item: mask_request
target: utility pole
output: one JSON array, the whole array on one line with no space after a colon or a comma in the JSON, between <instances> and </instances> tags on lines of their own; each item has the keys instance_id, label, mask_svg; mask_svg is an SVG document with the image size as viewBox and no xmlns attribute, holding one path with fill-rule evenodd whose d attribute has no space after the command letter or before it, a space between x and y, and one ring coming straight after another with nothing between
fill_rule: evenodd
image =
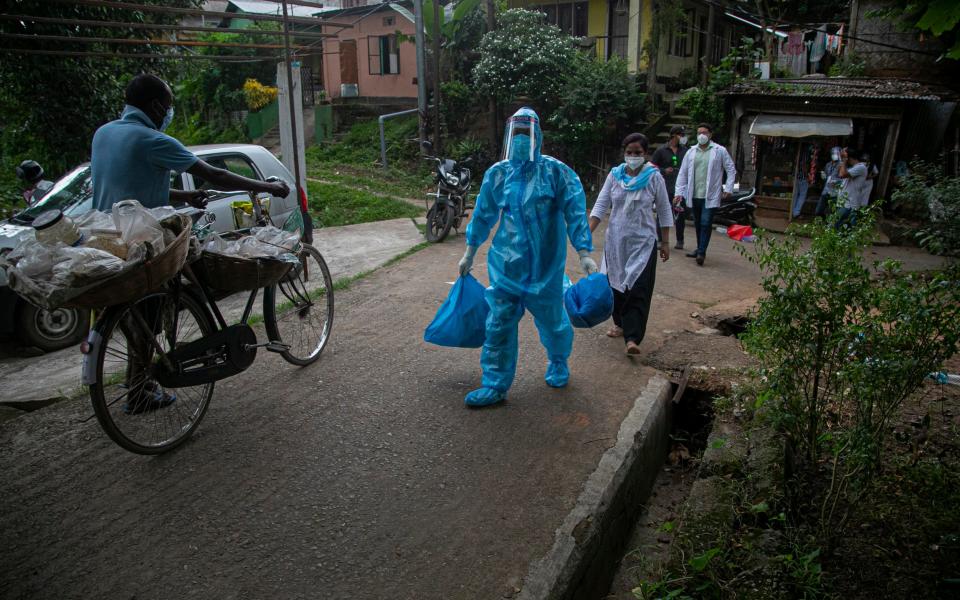
<instances>
[{"instance_id":1,"label":"utility pole","mask_svg":"<svg viewBox=\"0 0 960 600\"><path fill-rule=\"evenodd\" d=\"M500 120L497 113L497 102L492 96L489 100L488 107L491 151L494 157L498 156L499 152L499 137L498 130L500 126ZM494 0L486 0L486 22L488 34L492 32L496 29L495 8Z\"/></svg>"},{"instance_id":2,"label":"utility pole","mask_svg":"<svg viewBox=\"0 0 960 600\"><path fill-rule=\"evenodd\" d=\"M421 146L426 139L426 130L425 125L427 117L427 98L424 53L425 49L425 43L422 0L414 0L416 68L418 103L418 115L419 119L418 132L421 153L425 152Z\"/></svg>"},{"instance_id":3,"label":"utility pole","mask_svg":"<svg viewBox=\"0 0 960 600\"><path fill-rule=\"evenodd\" d=\"M296 109L297 103L293 96L297 88L294 87L290 51L290 37L287 0L282 0L284 45L284 61L287 81L292 147L292 159L295 182L296 197L301 203L301 210L305 225L303 235L304 239L308 244L314 240L312 235L313 227L312 220L307 206L301 202L304 196L301 184L300 149L298 141L297 128L298 117Z\"/></svg>"},{"instance_id":4,"label":"utility pole","mask_svg":"<svg viewBox=\"0 0 960 600\"><path fill-rule=\"evenodd\" d=\"M433 3L433 72L434 128L434 154L438 156L441 154L440 93L440 11L439 0L434 0Z\"/></svg>"},{"instance_id":5,"label":"utility pole","mask_svg":"<svg viewBox=\"0 0 960 600\"><path fill-rule=\"evenodd\" d=\"M715 51L716 7L712 2L708 6L708 16L707 27L704 39L706 48L704 50L703 61L700 81L702 88L707 85L709 77L710 69L714 64Z\"/></svg>"}]
</instances>

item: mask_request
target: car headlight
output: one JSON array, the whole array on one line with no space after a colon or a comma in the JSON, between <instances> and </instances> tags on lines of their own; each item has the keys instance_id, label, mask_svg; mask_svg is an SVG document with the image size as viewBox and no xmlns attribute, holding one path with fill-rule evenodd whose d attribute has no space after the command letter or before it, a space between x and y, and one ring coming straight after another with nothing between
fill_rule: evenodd
<instances>
[{"instance_id":1,"label":"car headlight","mask_svg":"<svg viewBox=\"0 0 960 600\"><path fill-rule=\"evenodd\" d=\"M447 176L446 174L446 182L450 185L456 186L459 185L459 179L457 176L448 174Z\"/></svg>"}]
</instances>

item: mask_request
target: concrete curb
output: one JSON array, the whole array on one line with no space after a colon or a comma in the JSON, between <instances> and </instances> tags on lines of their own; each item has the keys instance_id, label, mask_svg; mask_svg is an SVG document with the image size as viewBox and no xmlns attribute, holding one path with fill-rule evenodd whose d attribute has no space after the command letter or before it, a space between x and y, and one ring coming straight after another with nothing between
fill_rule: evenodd
<instances>
[{"instance_id":1,"label":"concrete curb","mask_svg":"<svg viewBox=\"0 0 960 600\"><path fill-rule=\"evenodd\" d=\"M557 531L554 545L546 555L532 565L518 598L525 600L560 600L598 597L604 593L622 557L623 545L629 537L635 520L648 496L665 457L669 440L671 384L662 375L655 375L649 382L622 423L615 444L603 455L597 468L587 480L576 504Z\"/></svg>"}]
</instances>

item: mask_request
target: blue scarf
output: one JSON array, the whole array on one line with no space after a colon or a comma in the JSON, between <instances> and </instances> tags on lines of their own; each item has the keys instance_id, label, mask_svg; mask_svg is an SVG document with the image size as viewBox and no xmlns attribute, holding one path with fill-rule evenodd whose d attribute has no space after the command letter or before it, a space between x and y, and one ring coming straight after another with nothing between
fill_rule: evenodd
<instances>
[{"instance_id":1,"label":"blue scarf","mask_svg":"<svg viewBox=\"0 0 960 600\"><path fill-rule=\"evenodd\" d=\"M626 164L624 163L612 169L611 173L614 177L622 186L625 190L633 192L644 189L648 183L651 176L658 169L649 163L643 167L638 175L634 177L630 177L626 171Z\"/></svg>"}]
</instances>

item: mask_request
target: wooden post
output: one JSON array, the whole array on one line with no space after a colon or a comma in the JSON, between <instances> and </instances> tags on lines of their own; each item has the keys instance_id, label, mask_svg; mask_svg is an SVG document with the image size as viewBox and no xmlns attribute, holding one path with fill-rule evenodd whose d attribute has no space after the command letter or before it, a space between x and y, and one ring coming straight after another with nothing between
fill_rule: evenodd
<instances>
[{"instance_id":1,"label":"wooden post","mask_svg":"<svg viewBox=\"0 0 960 600\"><path fill-rule=\"evenodd\" d=\"M422 0L414 0L415 24L415 38L416 70L418 97L418 143L420 152L424 155L423 143L426 139L427 104L426 75L424 56L425 50L425 40L422 8Z\"/></svg>"},{"instance_id":2,"label":"wooden post","mask_svg":"<svg viewBox=\"0 0 960 600\"><path fill-rule=\"evenodd\" d=\"M701 86L707 86L710 69L714 64L716 19L716 7L712 2L708 8L708 16L707 27L705 35L705 48L700 50L702 54L701 77Z\"/></svg>"},{"instance_id":3,"label":"wooden post","mask_svg":"<svg viewBox=\"0 0 960 600\"><path fill-rule=\"evenodd\" d=\"M280 97L281 132L281 144L284 162L295 177L295 196L299 202L304 198L303 191L306 186L305 146L302 119L303 118L300 67L298 62L294 69L290 52L290 26L287 1L282 0L284 44L284 61L281 66L285 67L288 109L284 116L283 105L283 96ZM302 239L308 243L313 242L313 223L307 206L301 205L301 210L305 225ZM278 84L284 81L278 68ZM289 125L284 126L285 117L289 117Z\"/></svg>"},{"instance_id":4,"label":"wooden post","mask_svg":"<svg viewBox=\"0 0 960 600\"><path fill-rule=\"evenodd\" d=\"M440 94L440 11L439 0L434 0L433 5L434 20L433 21L433 39L432 43L434 58L433 64L434 118L434 155L439 156L441 155Z\"/></svg>"},{"instance_id":5,"label":"wooden post","mask_svg":"<svg viewBox=\"0 0 960 600\"><path fill-rule=\"evenodd\" d=\"M499 148L500 140L499 136L500 120L498 117L498 108L496 100L491 97L488 102L488 115L490 134L490 147L492 156L495 157L499 156ZM493 32L496 28L495 5L493 0L486 0L486 16L487 32Z\"/></svg>"},{"instance_id":6,"label":"wooden post","mask_svg":"<svg viewBox=\"0 0 960 600\"><path fill-rule=\"evenodd\" d=\"M801 154L802 144L802 139L797 139L797 151L794 163L794 167L791 173L792 181L793 186L788 208L788 223L791 223L793 218L793 208L796 201L796 195L798 190L797 181L797 173L799 166L799 162Z\"/></svg>"}]
</instances>

